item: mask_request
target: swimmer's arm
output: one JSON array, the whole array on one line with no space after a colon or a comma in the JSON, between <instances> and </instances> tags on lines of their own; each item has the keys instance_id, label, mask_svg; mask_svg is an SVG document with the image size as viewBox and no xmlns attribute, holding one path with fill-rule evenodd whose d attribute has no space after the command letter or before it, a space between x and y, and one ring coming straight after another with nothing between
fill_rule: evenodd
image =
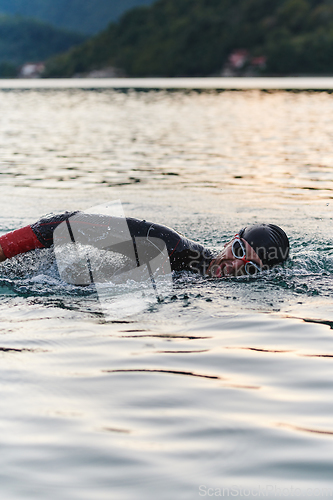
<instances>
[{"instance_id":1,"label":"swimmer's arm","mask_svg":"<svg viewBox=\"0 0 333 500\"><path fill-rule=\"evenodd\" d=\"M0 236L0 263L17 255L25 253L38 248L49 248L54 244L53 235L55 230L60 224L77 215L73 220L76 225L76 229L82 227L82 234L86 234L84 243L93 246L104 248L103 242L109 233L110 217L101 215L95 215L83 214L79 217L79 212L66 212L62 214L52 215L44 217L35 223ZM118 249L120 253L127 254L122 249ZM123 234L120 234L120 243L123 239ZM132 254L134 252L133 245L131 245ZM66 231L65 238L65 243L68 235ZM121 230L123 225L121 223Z\"/></svg>"},{"instance_id":2,"label":"swimmer's arm","mask_svg":"<svg viewBox=\"0 0 333 500\"><path fill-rule=\"evenodd\" d=\"M0 237L0 262L17 255L25 253L38 248L47 248L53 245L53 233L55 229L59 224L77 212L67 212L65 213L46 217L33 224L11 232Z\"/></svg>"},{"instance_id":3,"label":"swimmer's arm","mask_svg":"<svg viewBox=\"0 0 333 500\"><path fill-rule=\"evenodd\" d=\"M43 248L46 246L40 242L30 226L27 226L8 233L0 237L0 262L2 262L17 255L22 254L37 248Z\"/></svg>"}]
</instances>

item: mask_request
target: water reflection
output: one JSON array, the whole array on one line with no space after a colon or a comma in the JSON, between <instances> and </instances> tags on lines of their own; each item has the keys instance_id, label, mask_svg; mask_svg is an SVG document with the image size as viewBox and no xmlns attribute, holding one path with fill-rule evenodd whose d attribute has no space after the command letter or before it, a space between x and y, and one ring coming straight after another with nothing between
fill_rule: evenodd
<instances>
[{"instance_id":1,"label":"water reflection","mask_svg":"<svg viewBox=\"0 0 333 500\"><path fill-rule=\"evenodd\" d=\"M137 372L142 372L159 373L166 374L181 375L194 377L205 378L214 380L223 380L223 377L212 375L201 374L192 372L175 370L157 369L116 369L114 370L103 370L104 373L117 373L124 372L128 373Z\"/></svg>"},{"instance_id":2,"label":"water reflection","mask_svg":"<svg viewBox=\"0 0 333 500\"><path fill-rule=\"evenodd\" d=\"M36 186L59 189L91 189L98 185L109 186L139 185L181 188L187 187L211 190L226 190L246 196L250 191L252 196L263 193L286 198L313 199L312 192L316 191L316 197L331 198L333 174L331 148L333 129L332 121L333 99L329 93L245 92L168 92L164 91L138 92L65 90L61 91L32 90L28 91L0 92L0 107L1 170L2 182L12 186Z\"/></svg>"}]
</instances>

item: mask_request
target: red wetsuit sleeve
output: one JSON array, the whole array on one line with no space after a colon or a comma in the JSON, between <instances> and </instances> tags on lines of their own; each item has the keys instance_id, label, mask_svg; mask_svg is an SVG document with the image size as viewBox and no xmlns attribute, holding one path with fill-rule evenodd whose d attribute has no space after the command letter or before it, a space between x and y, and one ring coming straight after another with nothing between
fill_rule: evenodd
<instances>
[{"instance_id":1,"label":"red wetsuit sleeve","mask_svg":"<svg viewBox=\"0 0 333 500\"><path fill-rule=\"evenodd\" d=\"M40 242L30 226L25 227L6 234L0 237L0 244L6 258L10 258L22 253L24 253L37 248L44 248L44 245Z\"/></svg>"}]
</instances>

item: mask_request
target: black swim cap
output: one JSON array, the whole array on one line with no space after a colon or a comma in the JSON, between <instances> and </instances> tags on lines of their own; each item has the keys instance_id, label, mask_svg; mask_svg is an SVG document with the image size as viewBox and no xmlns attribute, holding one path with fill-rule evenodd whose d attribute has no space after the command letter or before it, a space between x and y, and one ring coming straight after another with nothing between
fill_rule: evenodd
<instances>
[{"instance_id":1,"label":"black swim cap","mask_svg":"<svg viewBox=\"0 0 333 500\"><path fill-rule=\"evenodd\" d=\"M255 224L244 228L239 232L239 236L248 242L258 255L264 265L268 265L270 267L283 262L288 258L289 252L289 241L285 232L279 227L273 224Z\"/></svg>"}]
</instances>

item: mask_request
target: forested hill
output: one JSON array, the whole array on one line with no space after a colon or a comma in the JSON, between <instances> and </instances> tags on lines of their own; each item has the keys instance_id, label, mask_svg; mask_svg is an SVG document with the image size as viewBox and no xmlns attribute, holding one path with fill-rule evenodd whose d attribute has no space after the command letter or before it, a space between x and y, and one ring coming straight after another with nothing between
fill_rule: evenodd
<instances>
[{"instance_id":1,"label":"forested hill","mask_svg":"<svg viewBox=\"0 0 333 500\"><path fill-rule=\"evenodd\" d=\"M18 14L22 16L35 18L54 25L60 27L79 32L90 34L96 33L103 29L112 21L116 21L127 10L140 5L151 4L154 0L0 0L0 12L10 14Z\"/></svg>"},{"instance_id":2,"label":"forested hill","mask_svg":"<svg viewBox=\"0 0 333 500\"><path fill-rule=\"evenodd\" d=\"M73 50L50 61L47 65L46 76L67 76L109 66L120 68L129 76L194 76L218 74L227 62L231 53L237 49L245 49L249 61L259 57L267 63L261 70L269 74L331 74L333 70L333 2L329 0L249 0L160 0L149 7L142 7L131 10L122 17L118 23L110 24L107 29Z\"/></svg>"},{"instance_id":3,"label":"forested hill","mask_svg":"<svg viewBox=\"0 0 333 500\"><path fill-rule=\"evenodd\" d=\"M14 65L19 65L28 62L41 61L57 53L67 50L74 45L82 43L85 37L79 34L56 28L47 24L33 20L12 16L0 15L0 64L7 63Z\"/></svg>"}]
</instances>

